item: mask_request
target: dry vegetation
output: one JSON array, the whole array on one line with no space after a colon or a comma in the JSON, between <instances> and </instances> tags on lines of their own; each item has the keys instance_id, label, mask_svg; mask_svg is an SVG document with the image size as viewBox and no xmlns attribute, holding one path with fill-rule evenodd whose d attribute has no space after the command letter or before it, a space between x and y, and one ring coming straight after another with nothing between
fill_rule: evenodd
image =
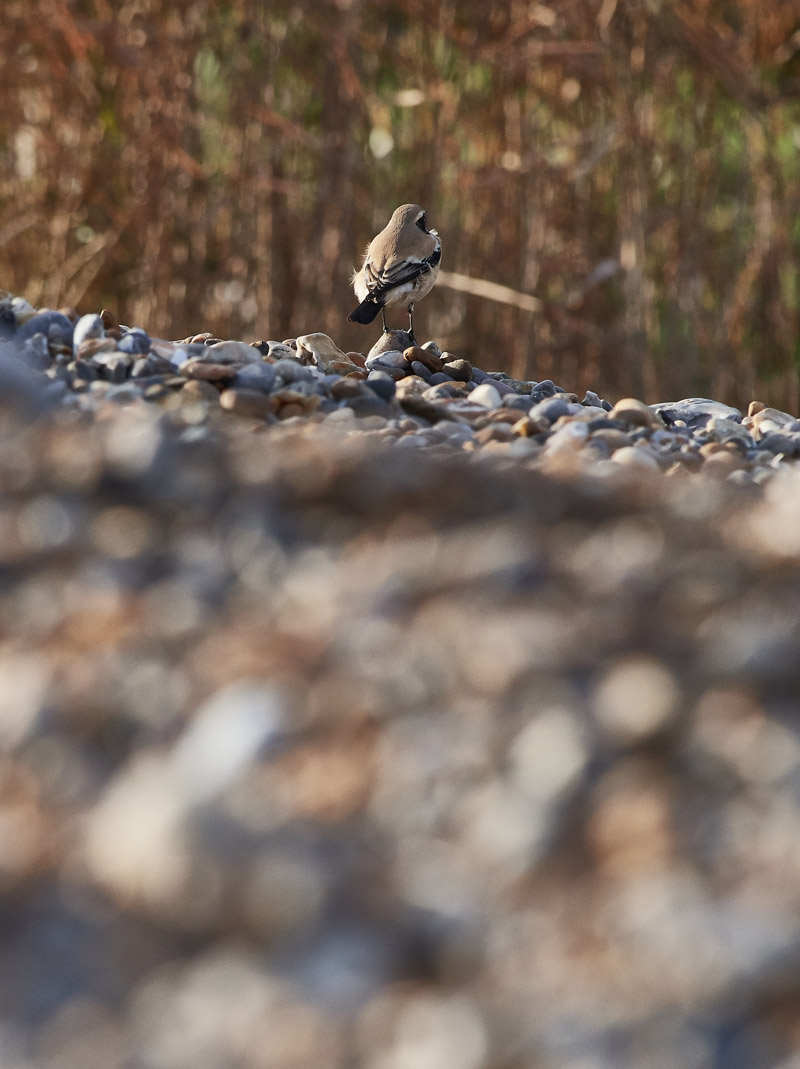
<instances>
[{"instance_id":1,"label":"dry vegetation","mask_svg":"<svg viewBox=\"0 0 800 1069\"><path fill-rule=\"evenodd\" d=\"M224 5L203 0L5 0L0 35L4 66L0 115L0 284L38 304L110 308L164 336L204 329L231 336L283 336L323 329L345 347L371 344L363 331L346 323L349 270L369 236L399 201L422 201L445 238L444 268L538 297L539 311L478 298L441 285L423 306L419 325L453 351L524 378L551 376L571 389L637 394L651 401L697 393L740 404L754 397L797 411L800 208L800 7L795 0L678 0L554 0L550 3L405 0L232 0Z\"/></svg>"}]
</instances>

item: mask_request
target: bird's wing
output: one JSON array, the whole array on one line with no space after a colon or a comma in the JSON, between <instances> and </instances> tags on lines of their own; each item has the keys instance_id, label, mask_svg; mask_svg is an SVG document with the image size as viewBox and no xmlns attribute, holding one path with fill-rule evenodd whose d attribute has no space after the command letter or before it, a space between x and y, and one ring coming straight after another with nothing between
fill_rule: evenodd
<instances>
[{"instance_id":1,"label":"bird's wing","mask_svg":"<svg viewBox=\"0 0 800 1069\"><path fill-rule=\"evenodd\" d=\"M391 261L378 270L372 262L368 260L364 267L365 280L370 294L374 297L379 297L398 286L411 282L437 265L441 258L441 249L438 245L432 254L425 258L407 257Z\"/></svg>"}]
</instances>

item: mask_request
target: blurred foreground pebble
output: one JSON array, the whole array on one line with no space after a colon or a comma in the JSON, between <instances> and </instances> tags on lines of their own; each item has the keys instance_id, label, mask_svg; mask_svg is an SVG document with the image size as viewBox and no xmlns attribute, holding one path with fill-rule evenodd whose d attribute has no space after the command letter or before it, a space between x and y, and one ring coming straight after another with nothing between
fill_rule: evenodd
<instances>
[{"instance_id":1,"label":"blurred foreground pebble","mask_svg":"<svg viewBox=\"0 0 800 1069\"><path fill-rule=\"evenodd\" d=\"M57 348L86 387L42 398L40 366L17 348L0 362L8 386L0 399L0 907L0 1064L11 1069L283 1069L309 1066L336 1069L792 1069L800 1055L800 482L788 445L777 463L758 461L762 438L796 434L789 416L757 406L743 424L735 410L697 399L649 408L632 399L607 407L539 385L484 378L472 403L461 378L418 387L387 348L368 370L317 334L296 340L326 371L265 342L250 360L227 341L207 362L190 339L183 364L120 396L137 379L96 376L98 318L79 319L77 351L62 318L48 319L44 349ZM243 419L219 398L239 390L279 399L265 417L249 395ZM451 356L426 348L411 355L432 376ZM652 459L613 463L622 448Z\"/></svg>"}]
</instances>

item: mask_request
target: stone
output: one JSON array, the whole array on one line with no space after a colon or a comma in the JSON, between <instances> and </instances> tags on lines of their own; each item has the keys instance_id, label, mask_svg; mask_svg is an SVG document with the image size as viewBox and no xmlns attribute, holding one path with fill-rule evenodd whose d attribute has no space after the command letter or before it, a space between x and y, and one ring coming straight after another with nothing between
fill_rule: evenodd
<instances>
[{"instance_id":1,"label":"stone","mask_svg":"<svg viewBox=\"0 0 800 1069\"><path fill-rule=\"evenodd\" d=\"M277 376L274 364L259 361L247 364L238 370L236 375L231 384L234 389L243 388L268 393L272 390L276 382Z\"/></svg>"},{"instance_id":2,"label":"stone","mask_svg":"<svg viewBox=\"0 0 800 1069\"><path fill-rule=\"evenodd\" d=\"M710 418L714 416L731 419L736 422L742 422L742 413L737 409L716 401L704 398L689 398L675 402L663 402L649 406L651 410L661 416L667 427L679 422L692 430L705 426Z\"/></svg>"},{"instance_id":3,"label":"stone","mask_svg":"<svg viewBox=\"0 0 800 1069\"><path fill-rule=\"evenodd\" d=\"M413 360L410 365L412 372L427 381L430 380L432 373L426 365L417 360Z\"/></svg>"},{"instance_id":4,"label":"stone","mask_svg":"<svg viewBox=\"0 0 800 1069\"><path fill-rule=\"evenodd\" d=\"M404 351L404 355L408 363L411 364L415 361L424 367L430 373L435 373L442 370L442 359L437 353L431 350L417 346L411 346Z\"/></svg>"},{"instance_id":5,"label":"stone","mask_svg":"<svg viewBox=\"0 0 800 1069\"><path fill-rule=\"evenodd\" d=\"M88 339L97 339L104 338L106 334L106 330L102 317L96 314L88 314L82 316L75 325L72 336L72 346L76 355L82 342Z\"/></svg>"},{"instance_id":6,"label":"stone","mask_svg":"<svg viewBox=\"0 0 800 1069\"><path fill-rule=\"evenodd\" d=\"M281 418L283 408L288 405L292 405L291 415L303 414L310 415L318 409L322 400L318 394L303 392L299 389L294 389L287 387L270 395L271 410Z\"/></svg>"},{"instance_id":7,"label":"stone","mask_svg":"<svg viewBox=\"0 0 800 1069\"><path fill-rule=\"evenodd\" d=\"M343 407L334 410L326 415L325 420L326 423L347 423L352 421L356 418L353 410L349 407Z\"/></svg>"},{"instance_id":8,"label":"stone","mask_svg":"<svg viewBox=\"0 0 800 1069\"><path fill-rule=\"evenodd\" d=\"M389 375L382 371L378 370L372 370L368 376L365 385L373 391L378 397L387 402L393 401L396 393L396 387L394 379Z\"/></svg>"},{"instance_id":9,"label":"stone","mask_svg":"<svg viewBox=\"0 0 800 1069\"><path fill-rule=\"evenodd\" d=\"M107 400L120 404L127 404L142 399L143 392L140 386L132 382L127 382L119 384L111 385L105 395Z\"/></svg>"},{"instance_id":10,"label":"stone","mask_svg":"<svg viewBox=\"0 0 800 1069\"><path fill-rule=\"evenodd\" d=\"M622 466L640 469L645 471L660 472L661 469L657 458L648 448L627 445L614 451L611 457L612 462Z\"/></svg>"},{"instance_id":11,"label":"stone","mask_svg":"<svg viewBox=\"0 0 800 1069\"><path fill-rule=\"evenodd\" d=\"M647 404L635 398L628 397L617 401L609 414L610 419L632 426L654 428L662 425L662 421Z\"/></svg>"},{"instance_id":12,"label":"stone","mask_svg":"<svg viewBox=\"0 0 800 1069\"><path fill-rule=\"evenodd\" d=\"M556 385L550 379L546 379L539 382L532 390L530 395L533 403L537 403L543 400L553 396L560 391Z\"/></svg>"},{"instance_id":13,"label":"stone","mask_svg":"<svg viewBox=\"0 0 800 1069\"><path fill-rule=\"evenodd\" d=\"M297 358L297 353L295 348L282 342L272 341L268 341L268 354L271 359L276 360L284 358Z\"/></svg>"},{"instance_id":14,"label":"stone","mask_svg":"<svg viewBox=\"0 0 800 1069\"><path fill-rule=\"evenodd\" d=\"M532 437L539 433L544 429L542 423L527 416L524 416L512 424L512 430L515 435L525 437Z\"/></svg>"},{"instance_id":15,"label":"stone","mask_svg":"<svg viewBox=\"0 0 800 1069\"><path fill-rule=\"evenodd\" d=\"M200 380L187 380L180 390L181 399L193 403L202 401L209 402L217 402L221 396L219 391L211 382Z\"/></svg>"},{"instance_id":16,"label":"stone","mask_svg":"<svg viewBox=\"0 0 800 1069\"><path fill-rule=\"evenodd\" d=\"M230 341L217 341L207 345L208 360L213 363L224 364L244 364L261 361L261 355L257 349L245 342L228 340Z\"/></svg>"},{"instance_id":17,"label":"stone","mask_svg":"<svg viewBox=\"0 0 800 1069\"><path fill-rule=\"evenodd\" d=\"M370 349L368 356L377 355L380 351L398 350L402 352L415 345L414 340L408 331L395 329L384 332Z\"/></svg>"},{"instance_id":18,"label":"stone","mask_svg":"<svg viewBox=\"0 0 800 1069\"><path fill-rule=\"evenodd\" d=\"M75 353L78 358L85 360L94 358L96 363L106 363L110 359L115 359L108 354L119 354L116 339L108 337L87 337L82 340L75 349ZM132 355L125 353L126 357Z\"/></svg>"},{"instance_id":19,"label":"stone","mask_svg":"<svg viewBox=\"0 0 800 1069\"><path fill-rule=\"evenodd\" d=\"M781 454L788 457L800 457L800 432L769 431L760 438L758 443L760 448L775 454Z\"/></svg>"},{"instance_id":20,"label":"stone","mask_svg":"<svg viewBox=\"0 0 800 1069\"><path fill-rule=\"evenodd\" d=\"M389 376L395 381L403 380L406 376L406 370L401 367L397 367L385 364L383 364L380 360L376 360L372 365L369 372L377 371Z\"/></svg>"},{"instance_id":21,"label":"stone","mask_svg":"<svg viewBox=\"0 0 800 1069\"><path fill-rule=\"evenodd\" d=\"M499 408L501 404L501 395L495 385L485 382L474 389L470 395L470 400L473 404L477 404L489 409Z\"/></svg>"},{"instance_id":22,"label":"stone","mask_svg":"<svg viewBox=\"0 0 800 1069\"><path fill-rule=\"evenodd\" d=\"M714 442L724 442L730 440L738 441L747 446L754 446L754 441L746 426L741 423L726 417L713 416L709 420L704 430L705 435Z\"/></svg>"},{"instance_id":23,"label":"stone","mask_svg":"<svg viewBox=\"0 0 800 1069\"><path fill-rule=\"evenodd\" d=\"M272 413L271 398L261 391L243 388L228 388L219 394L219 402L222 408L233 413L248 418L265 419Z\"/></svg>"},{"instance_id":24,"label":"stone","mask_svg":"<svg viewBox=\"0 0 800 1069\"><path fill-rule=\"evenodd\" d=\"M335 345L331 338L323 333L314 333L300 336L296 339L297 345L297 358L304 364L313 364L323 372L327 372L331 363L334 362L341 367L348 366L355 370L358 366L348 359L345 353Z\"/></svg>"},{"instance_id":25,"label":"stone","mask_svg":"<svg viewBox=\"0 0 800 1069\"><path fill-rule=\"evenodd\" d=\"M43 334L48 341L58 342L72 347L73 325L69 318L61 312L49 310L43 310L27 320L16 332L15 341L22 342L32 338L36 334Z\"/></svg>"},{"instance_id":26,"label":"stone","mask_svg":"<svg viewBox=\"0 0 800 1069\"><path fill-rule=\"evenodd\" d=\"M135 354L144 355L149 353L151 345L151 340L149 335L144 331L137 329L133 329L122 335L116 346L119 351L131 354Z\"/></svg>"},{"instance_id":27,"label":"stone","mask_svg":"<svg viewBox=\"0 0 800 1069\"><path fill-rule=\"evenodd\" d=\"M470 381L472 374L472 366L468 360L454 358L450 360L445 360L443 366L443 371L448 374L454 379L458 381L466 382Z\"/></svg>"},{"instance_id":28,"label":"stone","mask_svg":"<svg viewBox=\"0 0 800 1069\"><path fill-rule=\"evenodd\" d=\"M233 365L208 362L204 359L195 358L183 363L180 369L182 374L187 377L211 382L232 380L238 374L239 368Z\"/></svg>"},{"instance_id":29,"label":"stone","mask_svg":"<svg viewBox=\"0 0 800 1069\"><path fill-rule=\"evenodd\" d=\"M480 444L485 444L491 441L509 441L513 436L513 428L507 423L502 423L490 424L476 431L474 435L474 440Z\"/></svg>"},{"instance_id":30,"label":"stone","mask_svg":"<svg viewBox=\"0 0 800 1069\"><path fill-rule=\"evenodd\" d=\"M366 358L365 365L366 369L370 370L377 364L382 367L390 367L401 368L407 371L409 364L404 353L398 350L386 350L376 354L371 354Z\"/></svg>"},{"instance_id":31,"label":"stone","mask_svg":"<svg viewBox=\"0 0 800 1069\"><path fill-rule=\"evenodd\" d=\"M314 377L314 372L311 366L304 365L295 357L283 357L270 365L276 378L281 384L286 385L311 382Z\"/></svg>"},{"instance_id":32,"label":"stone","mask_svg":"<svg viewBox=\"0 0 800 1069\"><path fill-rule=\"evenodd\" d=\"M570 412L570 404L561 397L551 397L542 400L530 408L528 413L532 419L539 421L546 421L550 426L563 416L567 416Z\"/></svg>"},{"instance_id":33,"label":"stone","mask_svg":"<svg viewBox=\"0 0 800 1069\"><path fill-rule=\"evenodd\" d=\"M745 427L751 431L754 438L758 440L772 432L787 430L795 421L795 417L785 412L769 407L763 407L744 420Z\"/></svg>"},{"instance_id":34,"label":"stone","mask_svg":"<svg viewBox=\"0 0 800 1069\"><path fill-rule=\"evenodd\" d=\"M352 399L347 403L358 418L367 418L376 416L383 417L388 417L391 413L391 409L387 401L381 398L370 390L363 395Z\"/></svg>"}]
</instances>

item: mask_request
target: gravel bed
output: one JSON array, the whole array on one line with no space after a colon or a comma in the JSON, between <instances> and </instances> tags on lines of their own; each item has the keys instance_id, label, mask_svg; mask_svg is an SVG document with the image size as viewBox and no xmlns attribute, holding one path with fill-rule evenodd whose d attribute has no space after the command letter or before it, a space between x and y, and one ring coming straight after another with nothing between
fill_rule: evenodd
<instances>
[{"instance_id":1,"label":"gravel bed","mask_svg":"<svg viewBox=\"0 0 800 1069\"><path fill-rule=\"evenodd\" d=\"M576 395L547 382L517 382L392 334L365 358L318 334L252 345L205 336L169 343L117 325L109 315L72 318L7 297L0 311L0 867L0 1065L18 1069L795 1069L800 1054L800 522L799 423L755 402L747 414L703 398L655 406Z\"/></svg>"}]
</instances>

